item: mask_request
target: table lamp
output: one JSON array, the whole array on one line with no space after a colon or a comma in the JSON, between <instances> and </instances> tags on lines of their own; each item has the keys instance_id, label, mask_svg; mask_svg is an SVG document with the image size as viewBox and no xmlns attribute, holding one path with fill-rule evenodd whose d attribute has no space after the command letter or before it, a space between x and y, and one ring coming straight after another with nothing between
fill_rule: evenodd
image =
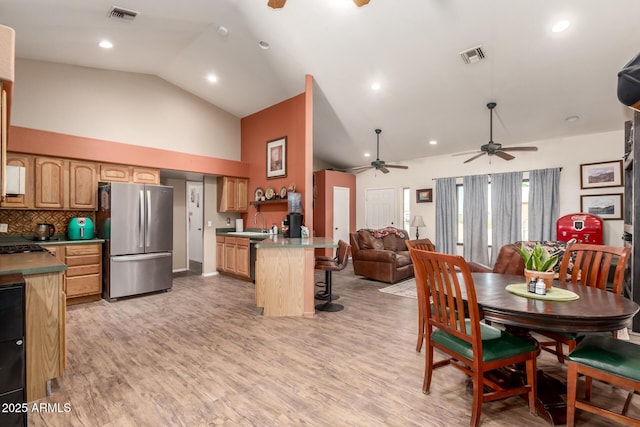
<instances>
[{"instance_id":1,"label":"table lamp","mask_svg":"<svg viewBox=\"0 0 640 427\"><path fill-rule=\"evenodd\" d=\"M411 227L416 227L416 240L420 239L419 238L419 227L423 227L426 225L425 224L421 215L414 215L410 224Z\"/></svg>"}]
</instances>

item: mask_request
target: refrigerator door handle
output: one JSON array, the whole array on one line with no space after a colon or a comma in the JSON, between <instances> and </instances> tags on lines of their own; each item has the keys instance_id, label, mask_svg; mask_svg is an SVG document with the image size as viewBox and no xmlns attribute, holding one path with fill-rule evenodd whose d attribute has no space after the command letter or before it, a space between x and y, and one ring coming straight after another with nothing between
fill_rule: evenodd
<instances>
[{"instance_id":1,"label":"refrigerator door handle","mask_svg":"<svg viewBox=\"0 0 640 427\"><path fill-rule=\"evenodd\" d=\"M147 198L147 217L146 228L149 229L149 224L151 224L151 194L150 190L146 190ZM145 246L148 247L150 246L150 232L146 232L146 239Z\"/></svg>"},{"instance_id":2,"label":"refrigerator door handle","mask_svg":"<svg viewBox=\"0 0 640 427\"><path fill-rule=\"evenodd\" d=\"M140 190L139 195L139 203L139 245L137 245L141 248L143 247L144 241L145 228L144 225L144 206L145 208L144 199L144 194L143 190Z\"/></svg>"},{"instance_id":3,"label":"refrigerator door handle","mask_svg":"<svg viewBox=\"0 0 640 427\"><path fill-rule=\"evenodd\" d=\"M163 252L165 253L160 253L144 254L138 255L116 256L112 256L111 259L112 262L127 262L141 260L145 260L161 258L170 257L172 256L171 252Z\"/></svg>"}]
</instances>

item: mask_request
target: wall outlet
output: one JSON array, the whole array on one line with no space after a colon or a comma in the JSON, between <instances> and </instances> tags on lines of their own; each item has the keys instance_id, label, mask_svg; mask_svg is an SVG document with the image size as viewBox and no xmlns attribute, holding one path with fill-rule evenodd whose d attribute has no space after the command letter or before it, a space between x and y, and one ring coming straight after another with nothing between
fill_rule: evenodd
<instances>
[{"instance_id":1,"label":"wall outlet","mask_svg":"<svg viewBox=\"0 0 640 427\"><path fill-rule=\"evenodd\" d=\"M8 232L8 224L0 224L0 232L4 233Z\"/></svg>"},{"instance_id":2,"label":"wall outlet","mask_svg":"<svg viewBox=\"0 0 640 427\"><path fill-rule=\"evenodd\" d=\"M212 221L207 221L207 225L210 229L212 226Z\"/></svg>"}]
</instances>

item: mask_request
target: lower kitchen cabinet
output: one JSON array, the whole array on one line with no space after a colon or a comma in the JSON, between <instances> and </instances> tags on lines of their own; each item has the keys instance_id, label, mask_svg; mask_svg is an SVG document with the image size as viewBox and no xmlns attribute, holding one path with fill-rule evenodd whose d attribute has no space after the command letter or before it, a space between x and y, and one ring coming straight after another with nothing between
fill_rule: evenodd
<instances>
[{"instance_id":1,"label":"lower kitchen cabinet","mask_svg":"<svg viewBox=\"0 0 640 427\"><path fill-rule=\"evenodd\" d=\"M87 243L85 244L57 245L51 245L47 246L47 250L53 254L58 259L67 265L68 268L64 275L64 288L66 295L67 305L100 300L102 292L102 271L101 258L102 247L101 243Z\"/></svg>"},{"instance_id":2,"label":"lower kitchen cabinet","mask_svg":"<svg viewBox=\"0 0 640 427\"><path fill-rule=\"evenodd\" d=\"M246 279L250 279L250 247L249 238L216 236L216 260L217 264L216 268L218 272L229 274Z\"/></svg>"}]
</instances>

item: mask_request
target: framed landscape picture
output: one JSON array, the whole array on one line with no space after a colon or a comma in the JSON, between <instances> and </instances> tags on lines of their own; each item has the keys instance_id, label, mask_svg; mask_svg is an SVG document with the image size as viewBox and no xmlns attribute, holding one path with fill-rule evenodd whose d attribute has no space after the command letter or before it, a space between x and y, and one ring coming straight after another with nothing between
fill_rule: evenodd
<instances>
[{"instance_id":1,"label":"framed landscape picture","mask_svg":"<svg viewBox=\"0 0 640 427\"><path fill-rule=\"evenodd\" d=\"M283 137L275 140L269 141L267 143L266 161L267 173L267 179L286 177L286 144L287 138Z\"/></svg>"},{"instance_id":2,"label":"framed landscape picture","mask_svg":"<svg viewBox=\"0 0 640 427\"><path fill-rule=\"evenodd\" d=\"M581 164L581 189L616 187L623 185L623 171L622 160L618 160L616 161L604 162L585 164Z\"/></svg>"},{"instance_id":3,"label":"framed landscape picture","mask_svg":"<svg viewBox=\"0 0 640 427\"><path fill-rule=\"evenodd\" d=\"M416 190L416 203L419 203L432 202L432 189L419 189L421 190Z\"/></svg>"},{"instance_id":4,"label":"framed landscape picture","mask_svg":"<svg viewBox=\"0 0 640 427\"><path fill-rule=\"evenodd\" d=\"M622 219L623 205L623 194L600 194L598 195L582 195L581 197L580 208L581 212L587 213L601 217L604 220L618 220Z\"/></svg>"}]
</instances>

